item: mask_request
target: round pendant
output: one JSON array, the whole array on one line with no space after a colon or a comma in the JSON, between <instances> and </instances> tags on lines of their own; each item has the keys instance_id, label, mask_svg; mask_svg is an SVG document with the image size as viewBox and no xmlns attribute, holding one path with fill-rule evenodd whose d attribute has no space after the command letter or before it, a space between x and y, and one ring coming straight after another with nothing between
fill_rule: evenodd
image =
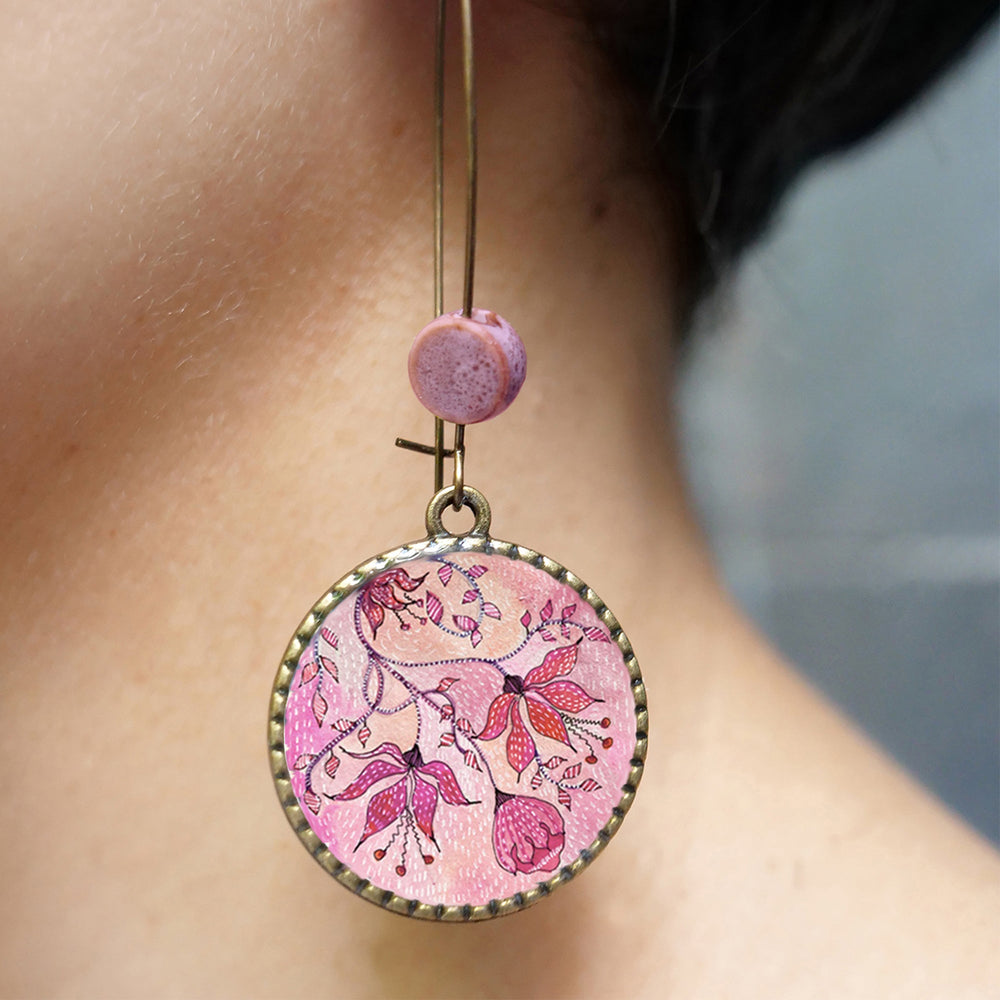
<instances>
[{"instance_id":1,"label":"round pendant","mask_svg":"<svg viewBox=\"0 0 1000 1000\"><path fill-rule=\"evenodd\" d=\"M273 776L288 819L311 854L335 879L366 899L400 914L439 920L476 920L507 914L532 904L578 874L605 846L630 806L643 770L647 736L645 693L637 661L617 621L593 590L559 564L535 551L489 537L489 506L480 493L466 486L464 501L476 514L476 526L466 535L452 536L441 527L441 514L453 491L439 492L428 509L428 538L371 558L334 585L307 615L286 650L270 699L269 744Z\"/></svg>"}]
</instances>

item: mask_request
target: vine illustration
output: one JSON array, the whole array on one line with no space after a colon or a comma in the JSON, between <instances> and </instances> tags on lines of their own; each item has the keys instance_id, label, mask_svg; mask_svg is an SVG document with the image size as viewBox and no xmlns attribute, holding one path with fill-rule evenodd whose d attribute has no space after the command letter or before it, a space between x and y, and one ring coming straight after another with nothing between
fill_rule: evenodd
<instances>
[{"instance_id":1,"label":"vine illustration","mask_svg":"<svg viewBox=\"0 0 1000 1000\"><path fill-rule=\"evenodd\" d=\"M577 621L575 603L556 610L550 597L538 608L512 610L488 601L480 581L491 569L481 562L467 567L440 555L423 575L411 575L403 565L384 570L365 583L355 594L351 626L365 657L360 696L363 709L353 718L331 718L330 705L340 681L338 635L325 623L300 658L296 684L309 699L312 722L329 737L317 752L300 753L291 766L305 775L301 803L315 816L344 802L363 800L366 807L354 850L371 850L374 861L391 865L401 877L416 860L430 866L448 845L439 843L434 824L439 809L463 809L480 804L459 775L473 771L492 788L492 847L497 864L512 875L556 870L566 841L566 817L576 796L601 789L593 768L614 742L601 697L570 678L589 644L612 642L602 628ZM440 659L405 659L385 651L386 630L404 633L431 630L468 645L468 653ZM385 740L368 750L374 720L409 710L416 716L412 744ZM461 708L454 694L472 666L486 673L492 692L475 710ZM503 653L485 656L476 651L505 622ZM363 762L362 770L347 782L337 779L341 764L348 758ZM527 672L515 673L514 659L529 660L533 642L538 652ZM541 742L559 746L556 753L540 750ZM555 803L540 793L545 785L555 794ZM493 651L500 639L483 647Z\"/></svg>"}]
</instances>

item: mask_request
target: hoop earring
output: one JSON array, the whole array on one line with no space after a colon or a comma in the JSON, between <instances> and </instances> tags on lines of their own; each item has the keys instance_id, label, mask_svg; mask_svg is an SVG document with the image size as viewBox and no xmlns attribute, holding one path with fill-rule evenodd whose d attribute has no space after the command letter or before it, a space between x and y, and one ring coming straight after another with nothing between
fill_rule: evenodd
<instances>
[{"instance_id":1,"label":"hoop earring","mask_svg":"<svg viewBox=\"0 0 1000 1000\"><path fill-rule=\"evenodd\" d=\"M418 334L408 359L415 394L435 416L434 446L397 439L398 446L434 456L434 492L425 512L426 537L375 556L345 575L317 601L291 639L277 673L271 697L268 736L272 772L287 818L305 846L326 871L355 894L399 914L448 921L484 920L528 907L580 873L607 845L632 803L643 769L647 738L645 691L636 657L615 616L588 585L548 556L490 536L491 508L483 494L465 483L465 425L496 417L512 403L525 379L525 348L509 323L491 311L473 308L477 186L476 117L471 2L461 0L467 165L466 253L462 310L444 314L443 249L443 140L445 0L438 0L435 87L435 319ZM452 534L442 525L445 511L470 508L475 522L467 533ZM445 423L454 423L454 446L445 448ZM451 460L451 482L444 484L445 461Z\"/></svg>"}]
</instances>

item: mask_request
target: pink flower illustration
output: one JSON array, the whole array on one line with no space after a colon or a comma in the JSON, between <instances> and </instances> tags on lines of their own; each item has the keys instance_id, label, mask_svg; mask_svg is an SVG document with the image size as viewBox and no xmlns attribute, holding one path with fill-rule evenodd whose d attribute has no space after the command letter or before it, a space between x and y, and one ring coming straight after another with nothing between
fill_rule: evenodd
<instances>
[{"instance_id":1,"label":"pink flower illustration","mask_svg":"<svg viewBox=\"0 0 1000 1000\"><path fill-rule=\"evenodd\" d=\"M382 572L363 587L360 597L360 606L372 630L372 639L376 637L379 628L385 620L385 610L392 611L398 620L402 630L409 630L411 624L403 619L402 613L406 612L420 624L424 624L425 618L412 615L411 607L422 607L423 603L422 599L410 599L396 592L397 585L404 594L414 592L424 581L426 574L416 578L411 578L404 568L398 567Z\"/></svg>"},{"instance_id":2,"label":"pink flower illustration","mask_svg":"<svg viewBox=\"0 0 1000 1000\"><path fill-rule=\"evenodd\" d=\"M493 834L493 847L498 863L511 874L528 873L539 871L551 872L557 867L565 841L565 831L563 819L556 807L539 798L510 794L497 790Z\"/></svg>"},{"instance_id":3,"label":"pink flower illustration","mask_svg":"<svg viewBox=\"0 0 1000 1000\"><path fill-rule=\"evenodd\" d=\"M440 760L424 761L417 745L404 753L397 745L386 742L371 752L349 755L358 758L374 758L350 785L333 798L337 800L355 799L366 793L371 787L387 778L399 776L397 780L372 796L368 804L363 831L355 850L370 837L396 822L406 811L412 816L420 830L438 847L432 826L439 796L449 805L469 805L475 803L465 797L451 768Z\"/></svg>"},{"instance_id":4,"label":"pink flower illustration","mask_svg":"<svg viewBox=\"0 0 1000 1000\"><path fill-rule=\"evenodd\" d=\"M507 759L519 776L535 758L537 751L535 740L522 719L520 707L523 702L531 727L539 734L572 747L561 713L577 714L599 700L592 697L580 686L571 681L554 679L571 672L577 660L578 644L552 650L524 677L509 675L505 677L502 692L491 703L485 725L478 738L485 740L496 739L511 726L506 746Z\"/></svg>"}]
</instances>

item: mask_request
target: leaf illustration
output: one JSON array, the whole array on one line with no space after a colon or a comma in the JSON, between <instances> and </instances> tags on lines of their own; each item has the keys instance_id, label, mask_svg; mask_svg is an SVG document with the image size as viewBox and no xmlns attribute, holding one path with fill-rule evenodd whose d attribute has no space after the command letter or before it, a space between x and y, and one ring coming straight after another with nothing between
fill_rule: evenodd
<instances>
[{"instance_id":1,"label":"leaf illustration","mask_svg":"<svg viewBox=\"0 0 1000 1000\"><path fill-rule=\"evenodd\" d=\"M440 712L442 719L448 719L453 717L455 711L454 706L449 703L447 703L441 707Z\"/></svg>"},{"instance_id":2,"label":"leaf illustration","mask_svg":"<svg viewBox=\"0 0 1000 1000\"><path fill-rule=\"evenodd\" d=\"M488 617L498 620L502 620L502 615L498 607L494 604L490 602L485 602L483 606L483 613Z\"/></svg>"},{"instance_id":3,"label":"leaf illustration","mask_svg":"<svg viewBox=\"0 0 1000 1000\"><path fill-rule=\"evenodd\" d=\"M319 670L319 665L315 659L310 659L303 664L300 676L299 684L300 688L304 684L311 682L316 676Z\"/></svg>"},{"instance_id":4,"label":"leaf illustration","mask_svg":"<svg viewBox=\"0 0 1000 1000\"><path fill-rule=\"evenodd\" d=\"M582 772L582 766L579 762L565 769L562 776L562 780L570 780L577 777Z\"/></svg>"},{"instance_id":5,"label":"leaf illustration","mask_svg":"<svg viewBox=\"0 0 1000 1000\"><path fill-rule=\"evenodd\" d=\"M571 809L571 798L567 790L560 788L558 791L558 799L559 803L569 809Z\"/></svg>"},{"instance_id":6,"label":"leaf illustration","mask_svg":"<svg viewBox=\"0 0 1000 1000\"><path fill-rule=\"evenodd\" d=\"M530 786L533 790L537 790L541 786L543 779L540 771L536 771L536 772L531 779Z\"/></svg>"},{"instance_id":7,"label":"leaf illustration","mask_svg":"<svg viewBox=\"0 0 1000 1000\"><path fill-rule=\"evenodd\" d=\"M436 624L440 624L443 613L443 605L439 598L431 592L427 590L426 597L426 612L431 621Z\"/></svg>"},{"instance_id":8,"label":"leaf illustration","mask_svg":"<svg viewBox=\"0 0 1000 1000\"><path fill-rule=\"evenodd\" d=\"M471 644L473 648L477 647L482 640L482 634L478 628L476 628L471 632L470 636Z\"/></svg>"},{"instance_id":9,"label":"leaf illustration","mask_svg":"<svg viewBox=\"0 0 1000 1000\"><path fill-rule=\"evenodd\" d=\"M562 618L571 618L575 612L576 608L576 604L572 604L564 608L562 614Z\"/></svg>"},{"instance_id":10,"label":"leaf illustration","mask_svg":"<svg viewBox=\"0 0 1000 1000\"><path fill-rule=\"evenodd\" d=\"M331 778L335 776L340 765L340 759L333 754L331 754L330 758L325 762L324 769Z\"/></svg>"},{"instance_id":11,"label":"leaf illustration","mask_svg":"<svg viewBox=\"0 0 1000 1000\"><path fill-rule=\"evenodd\" d=\"M317 725L321 727L328 710L328 704L321 692L320 685L317 686L312 699L311 706Z\"/></svg>"},{"instance_id":12,"label":"leaf illustration","mask_svg":"<svg viewBox=\"0 0 1000 1000\"><path fill-rule=\"evenodd\" d=\"M591 641L611 642L610 637L597 627L595 626L591 626L584 629L584 635Z\"/></svg>"},{"instance_id":13,"label":"leaf illustration","mask_svg":"<svg viewBox=\"0 0 1000 1000\"><path fill-rule=\"evenodd\" d=\"M455 734L446 732L441 735L439 743L439 747L448 747L454 745L455 741Z\"/></svg>"},{"instance_id":14,"label":"leaf illustration","mask_svg":"<svg viewBox=\"0 0 1000 1000\"><path fill-rule=\"evenodd\" d=\"M459 718L456 722L456 728L461 732L467 735L473 733L473 728L469 719L465 718Z\"/></svg>"},{"instance_id":15,"label":"leaf illustration","mask_svg":"<svg viewBox=\"0 0 1000 1000\"><path fill-rule=\"evenodd\" d=\"M581 783L580 788L584 791L590 792L599 789L601 785L591 778L587 778Z\"/></svg>"},{"instance_id":16,"label":"leaf illustration","mask_svg":"<svg viewBox=\"0 0 1000 1000\"><path fill-rule=\"evenodd\" d=\"M327 627L325 626L321 628L320 633L323 639L334 649L338 649L339 642L337 636Z\"/></svg>"},{"instance_id":17,"label":"leaf illustration","mask_svg":"<svg viewBox=\"0 0 1000 1000\"><path fill-rule=\"evenodd\" d=\"M354 725L354 721L346 718L342 718L333 724L334 728L343 733L349 732Z\"/></svg>"},{"instance_id":18,"label":"leaf illustration","mask_svg":"<svg viewBox=\"0 0 1000 1000\"><path fill-rule=\"evenodd\" d=\"M553 605L551 600L548 600L541 610L540 615L543 620L547 620L552 617L553 609Z\"/></svg>"},{"instance_id":19,"label":"leaf illustration","mask_svg":"<svg viewBox=\"0 0 1000 1000\"><path fill-rule=\"evenodd\" d=\"M318 815L321 805L321 800L317 794L308 788L303 795L303 802L314 815Z\"/></svg>"},{"instance_id":20,"label":"leaf illustration","mask_svg":"<svg viewBox=\"0 0 1000 1000\"><path fill-rule=\"evenodd\" d=\"M544 766L547 768L552 769L565 762L566 758L557 755L553 755L545 762Z\"/></svg>"},{"instance_id":21,"label":"leaf illustration","mask_svg":"<svg viewBox=\"0 0 1000 1000\"><path fill-rule=\"evenodd\" d=\"M477 755L474 750L470 749L465 752L464 762L467 766L476 771L481 771L481 767L479 763Z\"/></svg>"},{"instance_id":22,"label":"leaf illustration","mask_svg":"<svg viewBox=\"0 0 1000 1000\"><path fill-rule=\"evenodd\" d=\"M476 629L477 625L476 620L464 615L452 615L453 621L457 628L463 632L470 632Z\"/></svg>"},{"instance_id":23,"label":"leaf illustration","mask_svg":"<svg viewBox=\"0 0 1000 1000\"><path fill-rule=\"evenodd\" d=\"M467 570L468 575L475 579L477 579L488 572L488 567L478 564L471 567Z\"/></svg>"},{"instance_id":24,"label":"leaf illustration","mask_svg":"<svg viewBox=\"0 0 1000 1000\"><path fill-rule=\"evenodd\" d=\"M298 756L295 761L293 767L294 770L299 771L303 770L316 759L317 754L303 753Z\"/></svg>"},{"instance_id":25,"label":"leaf illustration","mask_svg":"<svg viewBox=\"0 0 1000 1000\"><path fill-rule=\"evenodd\" d=\"M446 677L441 679L436 689L439 692L447 692L452 685L458 680L458 678Z\"/></svg>"},{"instance_id":26,"label":"leaf illustration","mask_svg":"<svg viewBox=\"0 0 1000 1000\"><path fill-rule=\"evenodd\" d=\"M337 666L334 661L320 654L319 659L320 666L330 674L334 682L339 682L339 675Z\"/></svg>"},{"instance_id":27,"label":"leaf illustration","mask_svg":"<svg viewBox=\"0 0 1000 1000\"><path fill-rule=\"evenodd\" d=\"M470 603L476 601L478 596L476 591L473 589L469 589L463 594L462 601L463 604Z\"/></svg>"},{"instance_id":28,"label":"leaf illustration","mask_svg":"<svg viewBox=\"0 0 1000 1000\"><path fill-rule=\"evenodd\" d=\"M530 612L526 610L520 619L521 623L525 629L529 628L531 620L531 616Z\"/></svg>"},{"instance_id":29,"label":"leaf illustration","mask_svg":"<svg viewBox=\"0 0 1000 1000\"><path fill-rule=\"evenodd\" d=\"M552 633L549 629L543 627L538 631L544 641L551 642L557 641L557 636Z\"/></svg>"},{"instance_id":30,"label":"leaf illustration","mask_svg":"<svg viewBox=\"0 0 1000 1000\"><path fill-rule=\"evenodd\" d=\"M368 726L364 726L358 733L358 738L362 747L365 747L368 740L371 734L370 730Z\"/></svg>"},{"instance_id":31,"label":"leaf illustration","mask_svg":"<svg viewBox=\"0 0 1000 1000\"><path fill-rule=\"evenodd\" d=\"M443 564L438 570L438 575L443 587L444 585L446 588L452 576L453 570L451 564Z\"/></svg>"}]
</instances>

